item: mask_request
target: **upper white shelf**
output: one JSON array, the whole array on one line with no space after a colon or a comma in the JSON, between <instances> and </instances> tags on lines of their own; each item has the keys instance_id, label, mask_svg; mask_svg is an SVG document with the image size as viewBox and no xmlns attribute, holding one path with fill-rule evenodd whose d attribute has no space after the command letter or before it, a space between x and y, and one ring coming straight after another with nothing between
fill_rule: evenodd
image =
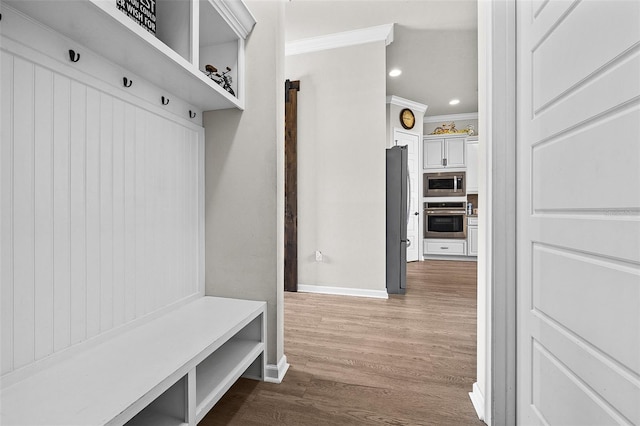
<instances>
[{"instance_id":1,"label":"upper white shelf","mask_svg":"<svg viewBox=\"0 0 640 426\"><path fill-rule=\"evenodd\" d=\"M158 22L157 37L139 25L117 8L115 0L5 0L5 3L113 62L147 79L158 86L182 98L205 111L232 108L244 109L243 70L238 68L234 73L235 97L200 71L201 26L224 26L219 40L206 31L206 43L226 45L236 42L237 49L231 49L236 68L244 67L244 40L254 27L255 20L242 1L233 0L157 0ZM200 16L215 17L215 22L201 22ZM213 64L223 70L226 64ZM161 21L162 8L165 8L165 17Z\"/></svg>"}]
</instances>

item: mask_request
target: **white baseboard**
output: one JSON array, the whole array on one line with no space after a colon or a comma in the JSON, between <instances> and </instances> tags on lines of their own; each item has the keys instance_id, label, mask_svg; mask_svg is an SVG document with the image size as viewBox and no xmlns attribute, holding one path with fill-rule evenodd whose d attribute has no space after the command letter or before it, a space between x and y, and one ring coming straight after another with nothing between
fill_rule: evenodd
<instances>
[{"instance_id":1,"label":"white baseboard","mask_svg":"<svg viewBox=\"0 0 640 426\"><path fill-rule=\"evenodd\" d=\"M485 405L484 401L484 397L479 387L477 381L473 385L472 392L469 393L469 396L478 416L479 419L483 421L485 420L485 414L484 409Z\"/></svg>"},{"instance_id":2,"label":"white baseboard","mask_svg":"<svg viewBox=\"0 0 640 426\"><path fill-rule=\"evenodd\" d=\"M427 254L423 254L423 260L439 260L460 261L477 262L477 256L455 255L445 255Z\"/></svg>"},{"instance_id":3,"label":"white baseboard","mask_svg":"<svg viewBox=\"0 0 640 426\"><path fill-rule=\"evenodd\" d=\"M269 364L266 365L264 381L272 383L281 383L290 365L287 362L286 355L283 355L279 361L277 365Z\"/></svg>"},{"instance_id":4,"label":"white baseboard","mask_svg":"<svg viewBox=\"0 0 640 426\"><path fill-rule=\"evenodd\" d=\"M389 299L386 290L376 290L364 289L323 286L309 285L298 284L298 291L300 292L315 293L337 295L374 298L385 299Z\"/></svg>"}]
</instances>

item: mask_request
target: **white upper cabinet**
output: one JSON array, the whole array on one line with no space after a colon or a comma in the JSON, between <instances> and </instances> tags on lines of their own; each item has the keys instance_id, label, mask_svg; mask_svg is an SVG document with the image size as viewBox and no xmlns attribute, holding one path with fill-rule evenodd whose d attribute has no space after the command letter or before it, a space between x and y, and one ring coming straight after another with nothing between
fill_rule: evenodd
<instances>
[{"instance_id":1,"label":"white upper cabinet","mask_svg":"<svg viewBox=\"0 0 640 426\"><path fill-rule=\"evenodd\" d=\"M253 28L256 21L241 0L140 0L140 4L147 2L155 11L155 35L118 8L118 4L125 8L129 0L81 0L33 1L7 0L2 3L12 7L71 39L74 43L70 48L81 50L82 46L100 55L121 67L145 78L152 83L204 110L235 108L244 109L244 41ZM204 73L206 64L213 65L220 73L231 67L231 90L227 90Z\"/></svg>"},{"instance_id":2,"label":"white upper cabinet","mask_svg":"<svg viewBox=\"0 0 640 426\"><path fill-rule=\"evenodd\" d=\"M466 145L466 138L457 138L455 139L445 139L445 167L450 168L457 168L466 167L466 157L465 153Z\"/></svg>"},{"instance_id":3,"label":"white upper cabinet","mask_svg":"<svg viewBox=\"0 0 640 426\"><path fill-rule=\"evenodd\" d=\"M425 139L423 143L423 168L427 169L432 168L443 168L443 162L445 149L444 147L445 143L444 139L430 139L432 140Z\"/></svg>"},{"instance_id":4,"label":"white upper cabinet","mask_svg":"<svg viewBox=\"0 0 640 426\"><path fill-rule=\"evenodd\" d=\"M423 142L423 169L441 169L466 168L466 136L449 137L435 136L425 136Z\"/></svg>"},{"instance_id":5,"label":"white upper cabinet","mask_svg":"<svg viewBox=\"0 0 640 426\"><path fill-rule=\"evenodd\" d=\"M468 194L478 194L478 171L479 167L478 158L478 151L479 147L478 142L478 136L467 139L467 159L466 182L466 190Z\"/></svg>"}]
</instances>

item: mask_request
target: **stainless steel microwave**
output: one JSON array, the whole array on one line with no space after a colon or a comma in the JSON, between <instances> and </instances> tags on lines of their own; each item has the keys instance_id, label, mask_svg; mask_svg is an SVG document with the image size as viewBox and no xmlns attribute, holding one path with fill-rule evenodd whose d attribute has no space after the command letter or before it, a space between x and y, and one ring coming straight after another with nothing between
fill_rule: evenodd
<instances>
[{"instance_id":1,"label":"stainless steel microwave","mask_svg":"<svg viewBox=\"0 0 640 426\"><path fill-rule=\"evenodd\" d=\"M466 179L465 172L440 172L438 173L424 173L423 178L423 197L429 197L466 196L465 184Z\"/></svg>"}]
</instances>

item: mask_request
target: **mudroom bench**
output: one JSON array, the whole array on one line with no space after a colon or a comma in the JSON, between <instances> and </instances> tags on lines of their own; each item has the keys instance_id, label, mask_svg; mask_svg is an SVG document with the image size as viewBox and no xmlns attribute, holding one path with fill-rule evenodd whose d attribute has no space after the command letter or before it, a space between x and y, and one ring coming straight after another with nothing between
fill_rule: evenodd
<instances>
[{"instance_id":1,"label":"mudroom bench","mask_svg":"<svg viewBox=\"0 0 640 426\"><path fill-rule=\"evenodd\" d=\"M265 335L266 303L262 302L212 297L201 297L161 316L117 334L98 344L90 346L2 389L0 424L5 425L191 425L196 425L241 375L263 381L265 368Z\"/></svg>"}]
</instances>

